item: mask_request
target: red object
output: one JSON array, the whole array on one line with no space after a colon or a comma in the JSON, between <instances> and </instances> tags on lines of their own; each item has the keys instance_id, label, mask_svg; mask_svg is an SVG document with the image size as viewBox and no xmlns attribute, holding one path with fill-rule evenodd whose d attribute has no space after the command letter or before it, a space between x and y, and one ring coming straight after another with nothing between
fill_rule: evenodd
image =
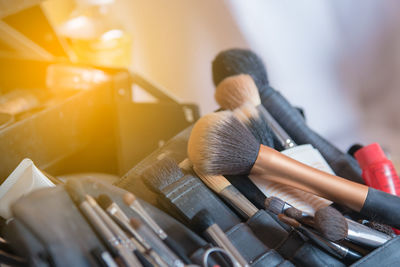
<instances>
[{"instance_id":1,"label":"red object","mask_svg":"<svg viewBox=\"0 0 400 267\"><path fill-rule=\"evenodd\" d=\"M362 170L362 176L367 186L389 193L393 195L400 196L400 180L392 163L386 156L383 151L379 144L373 143L358 150L354 155L358 162ZM396 234L400 234L400 230L394 229Z\"/></svg>"}]
</instances>

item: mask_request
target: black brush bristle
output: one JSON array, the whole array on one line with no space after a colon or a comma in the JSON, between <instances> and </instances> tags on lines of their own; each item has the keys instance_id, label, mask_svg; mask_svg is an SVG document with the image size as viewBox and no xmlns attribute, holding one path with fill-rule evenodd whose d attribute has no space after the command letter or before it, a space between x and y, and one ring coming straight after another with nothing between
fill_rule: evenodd
<instances>
[{"instance_id":1,"label":"black brush bristle","mask_svg":"<svg viewBox=\"0 0 400 267\"><path fill-rule=\"evenodd\" d=\"M227 77L239 74L247 74L251 75L259 89L268 83L268 79L266 70L263 61L253 52L249 50L245 49L241 49L235 48L236 49L231 49L220 52L215 58L212 63L212 71L214 84L217 85L224 79Z\"/></svg>"},{"instance_id":2,"label":"black brush bristle","mask_svg":"<svg viewBox=\"0 0 400 267\"><path fill-rule=\"evenodd\" d=\"M144 182L148 188L155 192L159 192L167 186L173 183L183 177L184 175L182 171L174 160L166 157L160 160L154 164L150 166L143 172L141 177Z\"/></svg>"},{"instance_id":3,"label":"black brush bristle","mask_svg":"<svg viewBox=\"0 0 400 267\"><path fill-rule=\"evenodd\" d=\"M279 198L275 197L270 197L265 200L265 208L269 210L271 212L277 215L282 213L284 212L283 208L284 209L285 202Z\"/></svg>"},{"instance_id":4,"label":"black brush bristle","mask_svg":"<svg viewBox=\"0 0 400 267\"><path fill-rule=\"evenodd\" d=\"M103 194L99 195L97 199L97 203L104 209L107 209L113 202L111 198L107 195L106 194Z\"/></svg>"},{"instance_id":5,"label":"black brush bristle","mask_svg":"<svg viewBox=\"0 0 400 267\"><path fill-rule=\"evenodd\" d=\"M316 228L324 237L332 241L338 241L342 240L346 238L348 234L348 225L346 220L344 216L338 211L332 207L328 206L317 211L314 216L314 224Z\"/></svg>"},{"instance_id":6,"label":"black brush bristle","mask_svg":"<svg viewBox=\"0 0 400 267\"><path fill-rule=\"evenodd\" d=\"M199 233L200 233L204 232L207 228L214 224L215 224L215 222L211 215L207 210L203 209L204 210L201 210L197 213L195 215L192 219L191 222L192 227Z\"/></svg>"},{"instance_id":7,"label":"black brush bristle","mask_svg":"<svg viewBox=\"0 0 400 267\"><path fill-rule=\"evenodd\" d=\"M274 147L273 134L267 122L263 116L259 116L258 118L253 117L249 118L249 129L252 133L259 143L270 147Z\"/></svg>"}]
</instances>

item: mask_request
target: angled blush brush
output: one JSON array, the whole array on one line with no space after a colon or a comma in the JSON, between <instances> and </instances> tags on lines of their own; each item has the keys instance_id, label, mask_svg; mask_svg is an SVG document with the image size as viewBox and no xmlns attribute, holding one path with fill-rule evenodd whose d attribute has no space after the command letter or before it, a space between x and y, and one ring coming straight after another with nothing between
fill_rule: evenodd
<instances>
[{"instance_id":1,"label":"angled blush brush","mask_svg":"<svg viewBox=\"0 0 400 267\"><path fill-rule=\"evenodd\" d=\"M253 136L249 130L228 111L224 111L207 115L198 120L194 126L188 144L188 155L194 166L205 174L216 175L223 174L249 174L249 176L285 184L344 205L368 217L379 218L383 222L395 227L400 227L400 213L397 209L400 205L400 198L374 189L316 169L301 163L271 148L260 144Z\"/></svg>"}]
</instances>

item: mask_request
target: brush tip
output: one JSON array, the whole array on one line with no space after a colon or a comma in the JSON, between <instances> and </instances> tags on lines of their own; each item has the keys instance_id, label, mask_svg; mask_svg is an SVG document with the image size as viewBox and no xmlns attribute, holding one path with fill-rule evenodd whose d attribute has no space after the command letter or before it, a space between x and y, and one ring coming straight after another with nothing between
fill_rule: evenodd
<instances>
[{"instance_id":1,"label":"brush tip","mask_svg":"<svg viewBox=\"0 0 400 267\"><path fill-rule=\"evenodd\" d=\"M180 179L185 175L183 173L175 161L171 158L165 157L146 169L142 174L142 179L148 188L156 192L161 192L164 188Z\"/></svg>"},{"instance_id":2,"label":"brush tip","mask_svg":"<svg viewBox=\"0 0 400 267\"><path fill-rule=\"evenodd\" d=\"M104 209L106 209L113 203L112 199L107 195L105 194L101 194L97 197L97 201L100 206Z\"/></svg>"},{"instance_id":3,"label":"brush tip","mask_svg":"<svg viewBox=\"0 0 400 267\"><path fill-rule=\"evenodd\" d=\"M133 228L137 230L142 224L140 221L134 218L130 218L130 224L131 224Z\"/></svg>"},{"instance_id":4,"label":"brush tip","mask_svg":"<svg viewBox=\"0 0 400 267\"><path fill-rule=\"evenodd\" d=\"M135 195L131 193L126 193L125 195L124 193L123 199L124 203L129 206L133 203L136 199Z\"/></svg>"},{"instance_id":5,"label":"brush tip","mask_svg":"<svg viewBox=\"0 0 400 267\"><path fill-rule=\"evenodd\" d=\"M261 104L259 93L256 85L253 80L251 76L246 74L238 74L240 75L231 76L226 78L219 83L216 89L214 97L219 105L223 108L232 110L241 106L246 103L250 103L255 106L257 106Z\"/></svg>"},{"instance_id":6,"label":"brush tip","mask_svg":"<svg viewBox=\"0 0 400 267\"><path fill-rule=\"evenodd\" d=\"M279 198L275 197L268 197L270 198L266 198L264 204L266 209L277 215L282 213L284 212L284 208L285 202Z\"/></svg>"},{"instance_id":7,"label":"brush tip","mask_svg":"<svg viewBox=\"0 0 400 267\"><path fill-rule=\"evenodd\" d=\"M200 233L204 232L204 231L212 225L216 223L215 222L211 215L207 210L203 209L196 213L194 217L192 218L191 223L194 229Z\"/></svg>"},{"instance_id":8,"label":"brush tip","mask_svg":"<svg viewBox=\"0 0 400 267\"><path fill-rule=\"evenodd\" d=\"M344 216L338 211L332 207L328 206L329 207L322 208L317 211L314 216L314 224L316 228L324 237L332 241L338 241L342 240L346 238L348 234L348 225L346 220Z\"/></svg>"},{"instance_id":9,"label":"brush tip","mask_svg":"<svg viewBox=\"0 0 400 267\"><path fill-rule=\"evenodd\" d=\"M212 113L204 116L197 121L192 130L188 145L188 155L195 168L205 174L214 175L229 175L248 174L256 161L260 147L260 143L254 138L249 130L228 111L221 111L223 112Z\"/></svg>"},{"instance_id":10,"label":"brush tip","mask_svg":"<svg viewBox=\"0 0 400 267\"><path fill-rule=\"evenodd\" d=\"M234 75L243 73L244 74L250 74L255 81L258 87L268 84L268 79L266 70L264 64L259 56L250 50L244 49L235 48L222 51L215 57L212 63L212 73L214 84L217 85L225 78Z\"/></svg>"},{"instance_id":11,"label":"brush tip","mask_svg":"<svg viewBox=\"0 0 400 267\"><path fill-rule=\"evenodd\" d=\"M298 209L294 207L291 207L287 209L284 212L284 214L292 218L297 220L301 220L303 216L303 212Z\"/></svg>"}]
</instances>

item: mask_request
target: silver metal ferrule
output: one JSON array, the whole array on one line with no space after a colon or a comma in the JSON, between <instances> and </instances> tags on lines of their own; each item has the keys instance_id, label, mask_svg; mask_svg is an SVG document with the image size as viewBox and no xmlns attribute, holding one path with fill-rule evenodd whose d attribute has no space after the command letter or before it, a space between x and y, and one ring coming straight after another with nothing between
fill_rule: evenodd
<instances>
[{"instance_id":1,"label":"silver metal ferrule","mask_svg":"<svg viewBox=\"0 0 400 267\"><path fill-rule=\"evenodd\" d=\"M364 225L358 223L352 220L346 218L346 220L348 224L348 235L346 239L347 239L352 242L362 245L368 246L374 248L378 247L382 245L386 242L392 239L392 237L388 235L378 231L370 228Z\"/></svg>"},{"instance_id":2,"label":"silver metal ferrule","mask_svg":"<svg viewBox=\"0 0 400 267\"><path fill-rule=\"evenodd\" d=\"M231 242L225 234L220 228L217 224L212 225L206 229L206 232L215 244L216 245L222 248L232 255L238 263L235 263L235 266L240 267L249 266L248 262L247 262L236 248Z\"/></svg>"},{"instance_id":3,"label":"silver metal ferrule","mask_svg":"<svg viewBox=\"0 0 400 267\"><path fill-rule=\"evenodd\" d=\"M229 185L220 192L221 197L222 196L232 204L244 217L248 218L252 217L255 213L257 213L259 209L253 205L250 201L233 186Z\"/></svg>"},{"instance_id":4,"label":"silver metal ferrule","mask_svg":"<svg viewBox=\"0 0 400 267\"><path fill-rule=\"evenodd\" d=\"M269 126L282 145L285 149L291 148L297 146L297 145L293 140L287 133L273 117L261 104L256 107L259 112L266 120Z\"/></svg>"}]
</instances>

